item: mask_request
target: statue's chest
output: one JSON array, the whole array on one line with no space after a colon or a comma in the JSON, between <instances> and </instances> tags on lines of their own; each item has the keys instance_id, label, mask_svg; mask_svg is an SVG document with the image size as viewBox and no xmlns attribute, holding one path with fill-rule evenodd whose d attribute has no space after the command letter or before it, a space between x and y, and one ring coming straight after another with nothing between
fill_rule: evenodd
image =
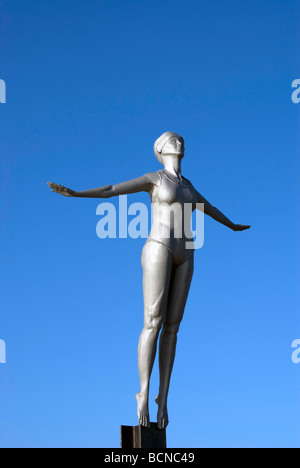
<instances>
[{"instance_id":1,"label":"statue's chest","mask_svg":"<svg viewBox=\"0 0 300 468\"><path fill-rule=\"evenodd\" d=\"M157 189L155 200L156 202L161 203L169 204L170 205L176 203L190 203L195 204L197 201L195 190L191 184L187 185L183 185L178 182L178 183L173 182L168 180L163 174L161 184Z\"/></svg>"}]
</instances>

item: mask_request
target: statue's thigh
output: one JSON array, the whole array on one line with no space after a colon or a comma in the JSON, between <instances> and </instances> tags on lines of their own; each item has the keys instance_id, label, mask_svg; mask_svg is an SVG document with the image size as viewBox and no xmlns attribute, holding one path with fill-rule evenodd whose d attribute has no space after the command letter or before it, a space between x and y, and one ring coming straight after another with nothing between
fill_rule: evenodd
<instances>
[{"instance_id":1,"label":"statue's thigh","mask_svg":"<svg viewBox=\"0 0 300 468\"><path fill-rule=\"evenodd\" d=\"M173 270L172 281L171 279L167 314L166 319L166 325L179 327L181 321L184 313L185 307L189 292L194 270L194 255L192 255L187 261Z\"/></svg>"},{"instance_id":2,"label":"statue's thigh","mask_svg":"<svg viewBox=\"0 0 300 468\"><path fill-rule=\"evenodd\" d=\"M151 241L145 244L142 254L143 280L144 303L145 321L150 321L154 318L165 320L168 295L172 270L172 255L166 246L157 242Z\"/></svg>"}]
</instances>

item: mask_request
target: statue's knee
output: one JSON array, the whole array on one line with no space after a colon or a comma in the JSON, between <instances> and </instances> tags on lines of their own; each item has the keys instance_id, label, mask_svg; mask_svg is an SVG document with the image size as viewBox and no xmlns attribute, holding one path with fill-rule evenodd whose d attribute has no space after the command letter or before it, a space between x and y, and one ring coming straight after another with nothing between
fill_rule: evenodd
<instances>
[{"instance_id":1,"label":"statue's knee","mask_svg":"<svg viewBox=\"0 0 300 468\"><path fill-rule=\"evenodd\" d=\"M159 332L162 326L163 322L161 317L152 317L147 320L146 327L148 329L154 330L158 332Z\"/></svg>"},{"instance_id":2,"label":"statue's knee","mask_svg":"<svg viewBox=\"0 0 300 468\"><path fill-rule=\"evenodd\" d=\"M176 322L176 323L169 324L171 323L166 323L164 326L164 330L167 335L177 335L180 326L180 322Z\"/></svg>"}]
</instances>

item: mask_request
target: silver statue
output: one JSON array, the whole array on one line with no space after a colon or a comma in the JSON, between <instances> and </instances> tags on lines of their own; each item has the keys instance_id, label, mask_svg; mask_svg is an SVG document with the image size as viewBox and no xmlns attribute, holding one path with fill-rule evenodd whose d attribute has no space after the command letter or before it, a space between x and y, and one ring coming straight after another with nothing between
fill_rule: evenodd
<instances>
[{"instance_id":1,"label":"silver statue","mask_svg":"<svg viewBox=\"0 0 300 468\"><path fill-rule=\"evenodd\" d=\"M181 173L181 163L185 151L183 138L174 132L166 132L154 143L154 154L165 169L138 178L115 185L109 185L81 192L77 192L52 182L48 183L52 191L68 197L80 197L105 198L144 191L150 194L153 210L153 223L149 237L144 246L142 253L144 308L144 326L139 340L138 351L138 364L141 388L136 395L139 425L150 427L148 404L150 378L156 353L158 337L160 332L159 355L160 387L158 395L155 400L158 405L157 428L164 429L168 424L167 400L171 375L173 366L178 332L186 304L194 269L194 249L187 248L186 243L191 237L190 232L179 237L175 235L185 222L179 211L183 212L183 204L192 204L193 210L203 203L205 214L235 231L243 231L251 226L236 225L205 199ZM174 207L174 216L170 216L169 206Z\"/></svg>"}]
</instances>

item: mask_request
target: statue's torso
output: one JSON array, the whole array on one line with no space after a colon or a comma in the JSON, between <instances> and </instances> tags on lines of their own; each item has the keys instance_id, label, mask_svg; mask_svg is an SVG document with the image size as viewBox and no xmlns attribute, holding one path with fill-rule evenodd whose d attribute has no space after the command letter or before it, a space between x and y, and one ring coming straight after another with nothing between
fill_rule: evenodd
<instances>
[{"instance_id":1,"label":"statue's torso","mask_svg":"<svg viewBox=\"0 0 300 468\"><path fill-rule=\"evenodd\" d=\"M191 255L193 251L192 245L191 218L192 213L196 207L198 196L196 191L191 183L186 179L182 177L182 182L172 178L162 170L158 172L161 182L154 186L151 195L153 222L150 234L147 242L152 240L158 242L163 243L176 257L184 259ZM189 249L186 248L188 241Z\"/></svg>"}]
</instances>

